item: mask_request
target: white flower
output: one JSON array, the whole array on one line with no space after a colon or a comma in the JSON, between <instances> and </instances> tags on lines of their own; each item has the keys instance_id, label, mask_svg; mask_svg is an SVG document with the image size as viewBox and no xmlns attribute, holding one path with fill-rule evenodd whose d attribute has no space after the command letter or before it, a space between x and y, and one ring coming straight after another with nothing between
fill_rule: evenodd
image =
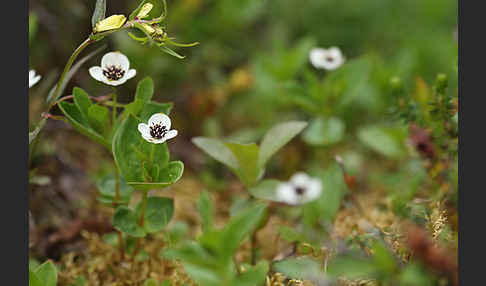
<instances>
[{"instance_id":1,"label":"white flower","mask_svg":"<svg viewBox=\"0 0 486 286\"><path fill-rule=\"evenodd\" d=\"M33 70L29 70L29 88L30 88L38 82L41 78L41 76L40 75L36 75L36 74L35 70L31 69Z\"/></svg>"},{"instance_id":2,"label":"white flower","mask_svg":"<svg viewBox=\"0 0 486 286\"><path fill-rule=\"evenodd\" d=\"M332 47L328 49L319 48L315 48L310 51L309 56L310 61L315 68L330 70L334 70L341 66L344 63L345 59L340 49L336 47Z\"/></svg>"},{"instance_id":3,"label":"white flower","mask_svg":"<svg viewBox=\"0 0 486 286\"><path fill-rule=\"evenodd\" d=\"M117 86L123 84L129 79L133 78L136 74L136 69L129 69L130 65L128 58L123 54L119 52L109 52L103 56L101 62L101 66L95 66L90 68L89 71L90 75L95 79L109 85Z\"/></svg>"},{"instance_id":4,"label":"white flower","mask_svg":"<svg viewBox=\"0 0 486 286\"><path fill-rule=\"evenodd\" d=\"M157 144L164 143L165 141L174 137L178 134L177 130L170 130L171 125L171 121L169 117L162 113L154 113L148 121L148 124L142 123L138 124L138 129L142 137L147 141L151 143Z\"/></svg>"},{"instance_id":5,"label":"white flower","mask_svg":"<svg viewBox=\"0 0 486 286\"><path fill-rule=\"evenodd\" d=\"M292 205L298 205L306 203L314 200L318 198L321 194L322 188L322 184L320 180L316 178L311 178L306 174L301 172L293 175L289 182L279 184L276 191L277 199L282 202Z\"/></svg>"}]
</instances>

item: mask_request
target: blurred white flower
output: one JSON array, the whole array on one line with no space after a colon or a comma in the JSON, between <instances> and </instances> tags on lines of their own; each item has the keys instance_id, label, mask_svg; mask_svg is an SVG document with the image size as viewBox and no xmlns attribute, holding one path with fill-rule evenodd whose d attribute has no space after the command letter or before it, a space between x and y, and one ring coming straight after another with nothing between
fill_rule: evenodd
<instances>
[{"instance_id":1,"label":"blurred white flower","mask_svg":"<svg viewBox=\"0 0 486 286\"><path fill-rule=\"evenodd\" d=\"M41 78L41 76L40 75L36 75L36 74L35 70L31 69L33 70L29 70L29 88L30 88L38 82Z\"/></svg>"},{"instance_id":2,"label":"blurred white flower","mask_svg":"<svg viewBox=\"0 0 486 286\"><path fill-rule=\"evenodd\" d=\"M116 86L120 85L124 83L129 79L133 78L136 74L136 69L129 69L130 65L128 58L123 54L119 52L109 52L103 56L101 62L101 66L95 66L90 68L89 71L90 75L95 79L109 85Z\"/></svg>"},{"instance_id":3,"label":"blurred white flower","mask_svg":"<svg viewBox=\"0 0 486 286\"><path fill-rule=\"evenodd\" d=\"M138 129L142 137L147 141L151 143L156 144L164 143L165 141L174 137L178 134L178 130L170 130L171 125L171 121L169 117L162 113L154 113L148 121L148 124L142 123L138 124Z\"/></svg>"},{"instance_id":4,"label":"blurred white flower","mask_svg":"<svg viewBox=\"0 0 486 286\"><path fill-rule=\"evenodd\" d=\"M306 173L299 172L292 176L289 182L281 183L277 188L276 194L279 201L292 205L298 205L302 204L307 203L316 199L321 195L322 189L322 184L320 180L316 178L310 178Z\"/></svg>"},{"instance_id":5,"label":"blurred white flower","mask_svg":"<svg viewBox=\"0 0 486 286\"><path fill-rule=\"evenodd\" d=\"M334 70L340 67L344 63L345 59L340 49L336 47L330 47L329 49L317 48L312 49L309 54L310 61L315 68L330 70Z\"/></svg>"}]
</instances>

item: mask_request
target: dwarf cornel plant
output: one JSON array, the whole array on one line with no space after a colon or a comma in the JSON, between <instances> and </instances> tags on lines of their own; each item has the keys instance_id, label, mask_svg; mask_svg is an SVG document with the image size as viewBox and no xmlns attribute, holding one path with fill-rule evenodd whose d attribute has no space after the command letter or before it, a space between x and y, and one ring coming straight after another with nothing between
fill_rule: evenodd
<instances>
[{"instance_id":1,"label":"dwarf cornel plant","mask_svg":"<svg viewBox=\"0 0 486 286\"><path fill-rule=\"evenodd\" d=\"M149 234L161 231L167 226L174 212L174 204L172 199L160 197L148 197L148 191L152 189L160 189L170 186L179 180L185 167L181 161L171 161L167 143L153 144L143 139L138 129L140 123L149 121L150 117L155 114L169 115L173 103L161 103L151 100L154 93L154 82L149 76L138 83L133 101L124 105L118 105L116 88L109 96L91 96L80 87L74 87L71 95L59 99L67 82L85 61L96 54L99 50L82 59L73 67L74 61L87 46L98 41L115 32L134 29L147 34L143 43L150 42L171 55L183 58L165 45L169 44L178 45L163 30L159 25L167 17L166 1L144 0L130 15L127 20L124 15L115 15L105 18L106 1L98 0L92 18L92 31L88 38L75 50L69 59L59 80L46 99L49 104L48 110L57 105L74 129L107 149L114 156L113 173L104 176L96 182L99 192L98 202L115 208L113 224L118 233L118 245L124 258L127 242L137 238L136 246L131 255L136 256L139 250L139 239ZM33 143L50 115L46 112L47 116L43 118L33 132L29 133L29 144ZM129 207L134 190L142 192L142 201L133 209ZM104 73L116 72L123 76L127 71L108 70L104 69L102 74L111 80L114 75Z\"/></svg>"}]
</instances>

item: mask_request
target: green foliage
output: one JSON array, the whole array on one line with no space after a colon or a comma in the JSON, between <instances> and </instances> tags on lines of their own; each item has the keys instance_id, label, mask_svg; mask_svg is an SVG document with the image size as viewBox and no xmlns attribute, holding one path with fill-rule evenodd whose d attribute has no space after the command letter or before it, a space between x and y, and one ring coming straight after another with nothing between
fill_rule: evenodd
<instances>
[{"instance_id":1,"label":"green foliage","mask_svg":"<svg viewBox=\"0 0 486 286\"><path fill-rule=\"evenodd\" d=\"M338 118L332 117L330 118L317 118L312 121L309 126L306 130L302 135L303 140L307 143L313 145L320 146L324 146L334 144L339 142L343 139L345 128L345 124Z\"/></svg>"},{"instance_id":2,"label":"green foliage","mask_svg":"<svg viewBox=\"0 0 486 286\"><path fill-rule=\"evenodd\" d=\"M162 230L167 226L171 219L173 215L174 211L174 203L172 199L160 197L148 197L147 200L143 226L146 233L153 233L158 232ZM137 206L136 210L137 218L141 218L141 213L142 201Z\"/></svg>"},{"instance_id":3,"label":"green foliage","mask_svg":"<svg viewBox=\"0 0 486 286\"><path fill-rule=\"evenodd\" d=\"M243 144L231 142L226 142L216 139L197 137L192 139L193 143L216 160L222 163L231 169L247 187L254 186L263 175L265 166L268 160L281 148L306 127L307 123L296 121L291 121L276 125L267 132L259 147L255 143L247 144Z\"/></svg>"},{"instance_id":4,"label":"green foliage","mask_svg":"<svg viewBox=\"0 0 486 286\"><path fill-rule=\"evenodd\" d=\"M202 228L203 232L209 231L210 227L212 226L214 213L213 215L213 206L209 196L209 192L205 191L201 193L199 201L199 208L201 216L202 222Z\"/></svg>"},{"instance_id":5,"label":"green foliage","mask_svg":"<svg viewBox=\"0 0 486 286\"><path fill-rule=\"evenodd\" d=\"M115 211L113 223L113 226L118 230L134 237L145 237L146 233L143 227L139 225L139 219L135 211L131 210L129 207L123 206L119 206Z\"/></svg>"},{"instance_id":6,"label":"green foliage","mask_svg":"<svg viewBox=\"0 0 486 286\"><path fill-rule=\"evenodd\" d=\"M271 179L267 179L269 180L264 180L262 181L257 185L249 189L250 194L255 197L258 198L271 201L277 201L277 195L276 193L277 187L281 182L277 180Z\"/></svg>"},{"instance_id":7,"label":"green foliage","mask_svg":"<svg viewBox=\"0 0 486 286\"><path fill-rule=\"evenodd\" d=\"M29 269L29 286L57 286L57 269L51 261L47 261L36 267L35 270Z\"/></svg>"},{"instance_id":8,"label":"green foliage","mask_svg":"<svg viewBox=\"0 0 486 286\"><path fill-rule=\"evenodd\" d=\"M298 258L288 258L284 260L280 261L274 263L272 267L275 271L279 272L291 278L297 279L316 280L324 275L322 268L319 263L315 260L310 258L304 257L300 257Z\"/></svg>"},{"instance_id":9,"label":"green foliage","mask_svg":"<svg viewBox=\"0 0 486 286\"><path fill-rule=\"evenodd\" d=\"M236 272L232 257L244 238L250 234L257 226L265 212L265 204L256 203L244 211L230 218L229 222L223 228L218 230L210 228L206 229L197 241L184 241L175 248L166 251L164 256L170 259L179 259L183 265L186 271L195 282L203 286L222 285L257 285L264 282L265 277L268 270L268 263L265 261L260 261L257 265L246 267L244 272L240 274Z\"/></svg>"},{"instance_id":10,"label":"green foliage","mask_svg":"<svg viewBox=\"0 0 486 286\"><path fill-rule=\"evenodd\" d=\"M111 150L111 140L108 131L110 129L109 112L106 108L92 103L86 92L79 88L74 88L73 91L74 104L64 101L59 103L58 105L60 109L75 129L81 133L87 136L94 141L102 145Z\"/></svg>"},{"instance_id":11,"label":"green foliage","mask_svg":"<svg viewBox=\"0 0 486 286\"><path fill-rule=\"evenodd\" d=\"M341 204L342 199L347 190L343 175L342 170L337 163L333 163L325 170L322 176L322 186L323 194L318 199L303 206L303 220L309 225L313 225L321 220L333 221L338 210Z\"/></svg>"},{"instance_id":12,"label":"green foliage","mask_svg":"<svg viewBox=\"0 0 486 286\"><path fill-rule=\"evenodd\" d=\"M406 149L404 143L407 133L403 128L399 127L369 126L361 128L358 133L358 138L367 146L375 151L392 158L402 158L406 153Z\"/></svg>"},{"instance_id":13,"label":"green foliage","mask_svg":"<svg viewBox=\"0 0 486 286\"><path fill-rule=\"evenodd\" d=\"M109 206L113 205L116 196L115 187L115 178L111 173L100 178L97 182L97 186L99 190L100 196L96 199L102 203ZM128 205L131 199L131 195L133 191L133 188L127 184L123 178L119 178L119 197L118 204L123 205Z\"/></svg>"}]
</instances>

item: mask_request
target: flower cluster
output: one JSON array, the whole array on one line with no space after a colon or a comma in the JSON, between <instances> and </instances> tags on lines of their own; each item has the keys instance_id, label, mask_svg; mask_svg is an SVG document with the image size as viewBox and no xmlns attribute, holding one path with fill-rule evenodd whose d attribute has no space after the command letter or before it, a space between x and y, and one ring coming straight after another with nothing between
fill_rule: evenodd
<instances>
[{"instance_id":1,"label":"flower cluster","mask_svg":"<svg viewBox=\"0 0 486 286\"><path fill-rule=\"evenodd\" d=\"M277 199L282 202L292 205L298 205L310 202L317 199L321 195L322 189L322 184L320 180L316 178L313 178L304 173L300 172L295 174L291 177L290 181L279 184L276 191Z\"/></svg>"}]
</instances>

